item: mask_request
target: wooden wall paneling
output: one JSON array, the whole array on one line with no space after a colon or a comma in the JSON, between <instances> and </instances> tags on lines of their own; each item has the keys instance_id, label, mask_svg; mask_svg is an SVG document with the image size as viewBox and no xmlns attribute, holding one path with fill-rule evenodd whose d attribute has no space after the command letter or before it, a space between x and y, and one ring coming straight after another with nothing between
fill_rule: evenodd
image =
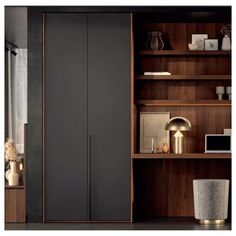
<instances>
[{"instance_id":1,"label":"wooden wall paneling","mask_svg":"<svg viewBox=\"0 0 236 236\"><path fill-rule=\"evenodd\" d=\"M222 178L229 179L231 178L230 171L230 160L175 160L137 160L134 162L135 180L136 185L135 194L136 220L141 220L160 217L194 217L193 190L192 181L196 178ZM230 217L230 210L229 215Z\"/></svg>"},{"instance_id":2,"label":"wooden wall paneling","mask_svg":"<svg viewBox=\"0 0 236 236\"><path fill-rule=\"evenodd\" d=\"M198 75L231 74L231 66L230 64L231 60L229 56L225 57L205 56L192 57L188 56L180 56L182 57L175 56L164 56L160 57L150 56L143 56L139 60L140 64L138 66L137 73L141 75L145 72L150 72L155 71L159 72L166 71L170 72L173 75Z\"/></svg>"},{"instance_id":3,"label":"wooden wall paneling","mask_svg":"<svg viewBox=\"0 0 236 236\"><path fill-rule=\"evenodd\" d=\"M136 99L139 100L197 100L217 100L218 98L216 92L215 93L216 86L230 86L231 84L230 80L202 81L197 81L191 80L187 81L185 80L181 81L181 80L174 81L174 80L170 81L162 80L158 81L150 80L140 80L136 82ZM224 93L224 99L227 100L228 96Z\"/></svg>"},{"instance_id":4,"label":"wooden wall paneling","mask_svg":"<svg viewBox=\"0 0 236 236\"><path fill-rule=\"evenodd\" d=\"M220 32L222 26L227 23L174 23L144 23L139 30L139 35L141 35L141 40L139 40L139 45L140 49L144 49L148 31L157 31L162 32L162 37L164 40L165 46L164 50L188 50L188 43L191 43L192 39L191 37L193 33L198 34L207 33L209 38L219 38L219 45L221 45L222 34Z\"/></svg>"},{"instance_id":5,"label":"wooden wall paneling","mask_svg":"<svg viewBox=\"0 0 236 236\"><path fill-rule=\"evenodd\" d=\"M196 107L192 106L188 107L185 106L181 107L148 107L138 106L138 114L141 112L170 112L171 117L177 116L181 116L185 117L190 120L192 126L192 130L187 132L183 132L184 136L184 152L189 153L196 153L194 152L200 153L205 151L205 133L223 133L223 128L231 128L231 107ZM138 126L137 138L139 138L139 117L137 120L138 123L137 128ZM171 145L173 141L173 135L171 131Z\"/></svg>"},{"instance_id":6,"label":"wooden wall paneling","mask_svg":"<svg viewBox=\"0 0 236 236\"><path fill-rule=\"evenodd\" d=\"M25 190L23 189L12 188L10 189L5 189L5 222L8 223L24 223L25 221Z\"/></svg>"},{"instance_id":7,"label":"wooden wall paneling","mask_svg":"<svg viewBox=\"0 0 236 236\"><path fill-rule=\"evenodd\" d=\"M134 159L134 164L133 168L134 174L135 219L139 220L160 217L175 217L188 216L193 217L194 213L193 202L193 191L192 180L195 178L224 178L231 179L231 159L191 159L187 160L179 159L153 159L145 160L145 157L141 159ZM154 53L139 52L139 50L146 50L145 45L148 31L161 31L165 44L165 50L188 51L188 44L192 41L191 37L193 33L207 33L209 38L218 39L220 50L222 36L219 29L226 23L211 23L211 20L202 22L186 23L155 23L155 20L148 21L148 17L139 20L137 25L135 25L135 30L138 34L135 49L137 53L135 57L135 75L142 75L147 71L167 71L175 75L231 75L231 60L230 55L208 53L195 55L193 54L178 54L169 55L162 51L163 55L158 55L158 50ZM192 124L192 130L188 132L183 132L184 136L184 153L204 153L205 133L223 133L223 129L231 126L231 106L153 106L142 106L140 103L137 107L137 128L136 139L139 140L139 116L140 112L162 112L167 111L171 113L171 117L180 116L186 117ZM193 80L189 81L185 80L139 80L135 81L135 100L185 100L189 101L206 100L211 100L217 102L217 96L215 92L215 86L230 86L231 80L225 80L223 76L221 80ZM170 145L172 146L173 140L173 133L171 133ZM139 150L137 141L137 152ZM225 95L224 99L228 99Z\"/></svg>"},{"instance_id":8,"label":"wooden wall paneling","mask_svg":"<svg viewBox=\"0 0 236 236\"><path fill-rule=\"evenodd\" d=\"M194 81L186 83L185 81L179 81L178 83L174 83L168 82L167 90L166 92L168 95L168 99L173 100L179 99L188 100L195 100L196 98L195 93L196 95L196 88L195 83Z\"/></svg>"},{"instance_id":9,"label":"wooden wall paneling","mask_svg":"<svg viewBox=\"0 0 236 236\"><path fill-rule=\"evenodd\" d=\"M208 100L206 99L213 100L217 100L218 98L217 94L216 93L216 86L230 86L230 81L225 81L219 80L221 81L196 81L196 95L195 99L198 100ZM224 94L224 99L228 99L228 96Z\"/></svg>"},{"instance_id":10,"label":"wooden wall paneling","mask_svg":"<svg viewBox=\"0 0 236 236\"><path fill-rule=\"evenodd\" d=\"M228 108L224 107L201 107L197 107L196 110L197 121L196 126L196 135L195 146L196 150L200 150L204 151L205 146L204 142L205 134L223 133L223 129L226 128L230 128L231 126L231 109L229 106Z\"/></svg>"}]
</instances>

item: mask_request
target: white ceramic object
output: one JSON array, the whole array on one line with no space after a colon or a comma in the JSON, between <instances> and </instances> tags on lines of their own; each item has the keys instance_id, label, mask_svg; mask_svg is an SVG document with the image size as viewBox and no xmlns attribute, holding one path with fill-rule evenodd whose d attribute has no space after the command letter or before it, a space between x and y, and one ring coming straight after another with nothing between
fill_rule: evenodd
<instances>
[{"instance_id":1,"label":"white ceramic object","mask_svg":"<svg viewBox=\"0 0 236 236\"><path fill-rule=\"evenodd\" d=\"M198 45L196 44L190 44L189 42L188 47L190 51L198 50Z\"/></svg>"},{"instance_id":2,"label":"white ceramic object","mask_svg":"<svg viewBox=\"0 0 236 236\"><path fill-rule=\"evenodd\" d=\"M14 161L10 161L10 172L7 177L8 178L8 182L9 186L15 186L19 185L19 174L17 172L16 166L16 162Z\"/></svg>"},{"instance_id":3,"label":"white ceramic object","mask_svg":"<svg viewBox=\"0 0 236 236\"><path fill-rule=\"evenodd\" d=\"M229 100L231 100L231 86L227 86L226 89L226 93L228 96Z\"/></svg>"},{"instance_id":4,"label":"white ceramic object","mask_svg":"<svg viewBox=\"0 0 236 236\"><path fill-rule=\"evenodd\" d=\"M9 175L11 170L9 169L5 172L5 176L8 181L8 177Z\"/></svg>"},{"instance_id":5,"label":"white ceramic object","mask_svg":"<svg viewBox=\"0 0 236 236\"><path fill-rule=\"evenodd\" d=\"M225 90L224 86L217 86L216 89L216 93L218 96L218 100L222 100L222 97L225 91Z\"/></svg>"},{"instance_id":6,"label":"white ceramic object","mask_svg":"<svg viewBox=\"0 0 236 236\"><path fill-rule=\"evenodd\" d=\"M227 51L227 50L231 50L231 41L228 35L225 35L222 41L222 44L221 49Z\"/></svg>"}]
</instances>

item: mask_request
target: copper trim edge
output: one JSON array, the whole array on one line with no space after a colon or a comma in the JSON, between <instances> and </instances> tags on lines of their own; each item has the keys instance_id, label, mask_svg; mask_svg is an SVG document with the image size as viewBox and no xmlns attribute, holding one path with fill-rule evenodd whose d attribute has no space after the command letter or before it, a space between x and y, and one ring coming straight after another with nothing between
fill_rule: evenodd
<instances>
[{"instance_id":1,"label":"copper trim edge","mask_svg":"<svg viewBox=\"0 0 236 236\"><path fill-rule=\"evenodd\" d=\"M218 225L225 224L225 220L219 219L197 219L197 221L199 224L210 225Z\"/></svg>"}]
</instances>

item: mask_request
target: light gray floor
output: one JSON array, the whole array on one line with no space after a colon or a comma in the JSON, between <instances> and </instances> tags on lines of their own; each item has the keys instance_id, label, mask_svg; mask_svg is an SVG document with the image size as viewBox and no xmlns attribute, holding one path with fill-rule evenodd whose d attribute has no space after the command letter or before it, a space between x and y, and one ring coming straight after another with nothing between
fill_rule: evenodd
<instances>
[{"instance_id":1,"label":"light gray floor","mask_svg":"<svg viewBox=\"0 0 236 236\"><path fill-rule=\"evenodd\" d=\"M224 225L220 225L216 226L212 225L200 225L196 223L193 219L159 219L155 221L142 222L132 223L52 223L40 224L42 223L15 224L13 223L5 224L5 229L8 230L231 230L231 226L228 222Z\"/></svg>"}]
</instances>

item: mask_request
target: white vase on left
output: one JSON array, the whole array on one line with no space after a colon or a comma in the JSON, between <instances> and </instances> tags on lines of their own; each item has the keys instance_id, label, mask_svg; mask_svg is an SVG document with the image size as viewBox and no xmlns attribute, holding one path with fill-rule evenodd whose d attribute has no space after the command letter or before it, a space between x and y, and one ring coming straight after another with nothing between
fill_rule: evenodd
<instances>
[{"instance_id":1,"label":"white vase on left","mask_svg":"<svg viewBox=\"0 0 236 236\"><path fill-rule=\"evenodd\" d=\"M19 184L19 174L17 172L17 168L16 161L10 161L10 170L6 176L7 177L9 186L18 186Z\"/></svg>"},{"instance_id":2,"label":"white vase on left","mask_svg":"<svg viewBox=\"0 0 236 236\"><path fill-rule=\"evenodd\" d=\"M225 51L230 50L231 50L231 41L229 37L229 35L225 35L223 39L222 40L222 45L221 49Z\"/></svg>"}]
</instances>

